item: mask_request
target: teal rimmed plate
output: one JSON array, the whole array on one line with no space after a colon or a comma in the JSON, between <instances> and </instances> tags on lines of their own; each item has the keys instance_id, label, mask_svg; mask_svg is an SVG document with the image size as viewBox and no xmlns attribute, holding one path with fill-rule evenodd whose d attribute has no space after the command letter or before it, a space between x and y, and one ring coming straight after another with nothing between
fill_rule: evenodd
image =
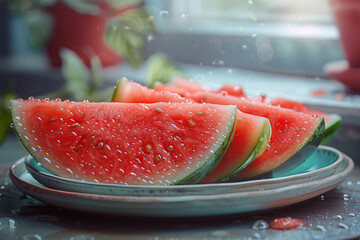
<instances>
[{"instance_id":1,"label":"teal rimmed plate","mask_svg":"<svg viewBox=\"0 0 360 240\"><path fill-rule=\"evenodd\" d=\"M44 185L38 182L27 170L24 162L30 157L24 157L15 162L10 169L9 175L14 185L26 194L43 202L56 206L74 210L104 214L117 215L159 217L178 217L213 216L228 214L238 214L271 209L286 206L306 200L319 195L336 187L349 176L354 165L351 159L334 148L321 146L302 166L282 177L231 183L205 184L176 186L109 186L105 184L87 183L65 179L65 185L62 178L57 178L34 167L29 167L30 171L35 170L42 177L55 186L63 188L66 184L72 188L76 185L74 190L61 190ZM86 185L88 191L99 191L98 187L106 192L109 187L118 194L105 194L73 191L78 189L78 185Z\"/></svg>"},{"instance_id":2,"label":"teal rimmed plate","mask_svg":"<svg viewBox=\"0 0 360 240\"><path fill-rule=\"evenodd\" d=\"M99 183L82 181L56 176L45 169L34 159L30 156L25 157L25 163L26 167L32 176L40 183L50 188L67 191L96 194L124 196L171 196L194 195L225 194L235 192L246 192L259 190L259 185L262 189L267 190L286 186L290 183L297 184L307 181L312 181L332 175L341 165L344 156L338 150L322 146L309 158L301 165L289 172L283 174L256 180L237 182L206 184L183 185L173 186L155 186L105 184Z\"/></svg>"}]
</instances>

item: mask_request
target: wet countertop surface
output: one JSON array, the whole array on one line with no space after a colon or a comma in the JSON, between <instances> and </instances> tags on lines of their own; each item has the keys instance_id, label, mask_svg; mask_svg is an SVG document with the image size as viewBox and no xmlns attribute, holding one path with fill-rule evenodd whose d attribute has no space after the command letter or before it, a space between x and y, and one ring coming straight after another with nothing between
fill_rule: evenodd
<instances>
[{"instance_id":1,"label":"wet countertop surface","mask_svg":"<svg viewBox=\"0 0 360 240\"><path fill-rule=\"evenodd\" d=\"M274 210L243 215L231 215L218 217L186 218L171 219L167 218L140 218L121 216L113 217L73 211L51 206L34 199L24 196L15 189L8 177L8 171L10 164L26 154L26 153L13 134L9 134L5 142L0 147L0 239L40 240L45 239L91 240L104 239L248 239L360 239L360 168L359 159L355 160L355 168L350 177L343 182L340 186L324 194L296 205ZM266 227L275 217L289 217L301 219L306 223L306 227L294 230L283 231L273 230Z\"/></svg>"}]
</instances>

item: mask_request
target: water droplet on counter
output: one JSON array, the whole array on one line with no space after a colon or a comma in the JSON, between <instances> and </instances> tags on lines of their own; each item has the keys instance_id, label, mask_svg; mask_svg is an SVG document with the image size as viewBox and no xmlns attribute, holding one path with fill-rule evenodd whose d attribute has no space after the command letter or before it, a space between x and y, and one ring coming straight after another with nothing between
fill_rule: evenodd
<instances>
[{"instance_id":1,"label":"water droplet on counter","mask_svg":"<svg viewBox=\"0 0 360 240\"><path fill-rule=\"evenodd\" d=\"M23 235L22 238L22 240L42 240L42 237L38 234L26 234L28 235Z\"/></svg>"},{"instance_id":2,"label":"water droplet on counter","mask_svg":"<svg viewBox=\"0 0 360 240\"><path fill-rule=\"evenodd\" d=\"M349 213L349 217L355 217L355 213Z\"/></svg>"},{"instance_id":3,"label":"water droplet on counter","mask_svg":"<svg viewBox=\"0 0 360 240\"><path fill-rule=\"evenodd\" d=\"M15 220L14 220L10 218L0 218L0 229L14 229L16 228L16 224Z\"/></svg>"},{"instance_id":4,"label":"water droplet on counter","mask_svg":"<svg viewBox=\"0 0 360 240\"><path fill-rule=\"evenodd\" d=\"M10 128L14 128L14 123L10 123Z\"/></svg>"},{"instance_id":5,"label":"water droplet on counter","mask_svg":"<svg viewBox=\"0 0 360 240\"><path fill-rule=\"evenodd\" d=\"M84 234L81 234L79 235L72 236L68 239L71 240L95 240L95 237L91 235Z\"/></svg>"},{"instance_id":6,"label":"water droplet on counter","mask_svg":"<svg viewBox=\"0 0 360 240\"><path fill-rule=\"evenodd\" d=\"M321 195L320 198L320 200L323 200L321 201L325 200L325 196L323 195Z\"/></svg>"},{"instance_id":7,"label":"water droplet on counter","mask_svg":"<svg viewBox=\"0 0 360 240\"><path fill-rule=\"evenodd\" d=\"M252 229L257 230L264 230L268 228L269 227L268 223L264 220L258 220L252 225Z\"/></svg>"},{"instance_id":8,"label":"water droplet on counter","mask_svg":"<svg viewBox=\"0 0 360 240\"><path fill-rule=\"evenodd\" d=\"M348 201L349 199L349 195L347 194L343 194L343 197L344 201Z\"/></svg>"},{"instance_id":9,"label":"water droplet on counter","mask_svg":"<svg viewBox=\"0 0 360 240\"><path fill-rule=\"evenodd\" d=\"M211 236L216 237L220 237L220 238L224 237L228 237L230 235L229 232L227 232L222 230L218 230L213 232L212 231Z\"/></svg>"},{"instance_id":10,"label":"water droplet on counter","mask_svg":"<svg viewBox=\"0 0 360 240\"><path fill-rule=\"evenodd\" d=\"M353 184L352 181L348 181L347 180L346 185L351 186Z\"/></svg>"}]
</instances>

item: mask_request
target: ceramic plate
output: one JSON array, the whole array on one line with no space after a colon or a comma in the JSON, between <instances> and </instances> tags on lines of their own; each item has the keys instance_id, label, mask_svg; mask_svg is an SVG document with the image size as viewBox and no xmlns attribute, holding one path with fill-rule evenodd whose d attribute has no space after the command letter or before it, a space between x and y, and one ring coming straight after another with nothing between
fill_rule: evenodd
<instances>
[{"instance_id":1,"label":"ceramic plate","mask_svg":"<svg viewBox=\"0 0 360 240\"><path fill-rule=\"evenodd\" d=\"M285 206L303 201L319 195L337 186L349 176L354 165L351 159L333 148L327 147L320 147L312 158L303 165L302 173L271 179L256 180L247 182L197 185L189 185L177 187L159 187L161 196L151 195L150 187L140 187L146 192L139 194L138 190L134 195L119 196L83 193L60 190L46 187L35 180L25 167L25 157L19 160L13 164L10 170L10 177L14 185L26 194L43 202L56 206L69 209L103 214L160 217L180 217L213 216L228 214L237 214L270 209ZM227 187L226 191L218 190ZM317 179L313 176L321 174ZM195 194L196 190L202 194ZM317 167L317 162L321 163ZM325 174L323 169L327 169ZM138 188L133 186L129 188ZM167 196L166 192L170 192Z\"/></svg>"},{"instance_id":2,"label":"ceramic plate","mask_svg":"<svg viewBox=\"0 0 360 240\"><path fill-rule=\"evenodd\" d=\"M241 182L185 185L173 186L150 186L128 185L128 186L112 184L101 184L93 182L85 182L57 176L44 169L36 160L29 156L25 157L25 163L26 167L32 176L40 183L47 187L59 190L84 193L118 196L172 196L195 195L208 195L223 194L237 192L246 192L259 190L259 184L263 190L268 190L287 186L290 181L294 184L298 184L307 181L312 181L330 176L335 173L340 166L343 159L343 155L338 150L325 147L321 147L309 158L303 164L291 171L277 176L276 178L270 177L263 179Z\"/></svg>"}]
</instances>

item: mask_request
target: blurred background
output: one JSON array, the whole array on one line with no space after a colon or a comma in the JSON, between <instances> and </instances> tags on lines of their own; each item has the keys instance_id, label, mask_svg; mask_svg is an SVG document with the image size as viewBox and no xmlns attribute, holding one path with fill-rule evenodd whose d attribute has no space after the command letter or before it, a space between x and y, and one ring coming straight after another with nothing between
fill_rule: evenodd
<instances>
[{"instance_id":1,"label":"blurred background","mask_svg":"<svg viewBox=\"0 0 360 240\"><path fill-rule=\"evenodd\" d=\"M242 86L247 93L254 96L265 94L270 97L280 96L304 102L311 108L330 113L339 113L343 119L343 124L335 136L328 144L336 147L353 157L360 160L360 153L355 149L360 142L360 96L357 88L350 85L345 85L326 71L326 65L345 59L339 33L329 1L323 0L311 1L275 0L271 1L259 0L140 0L0 0L0 64L1 122L2 128L0 135L5 136L10 123L8 117L8 99L15 97L58 97L76 100L106 101L110 98L117 79L124 77L145 84L156 79L163 80L171 77L171 72L176 72L215 89L226 83L230 83Z\"/></svg>"}]
</instances>

